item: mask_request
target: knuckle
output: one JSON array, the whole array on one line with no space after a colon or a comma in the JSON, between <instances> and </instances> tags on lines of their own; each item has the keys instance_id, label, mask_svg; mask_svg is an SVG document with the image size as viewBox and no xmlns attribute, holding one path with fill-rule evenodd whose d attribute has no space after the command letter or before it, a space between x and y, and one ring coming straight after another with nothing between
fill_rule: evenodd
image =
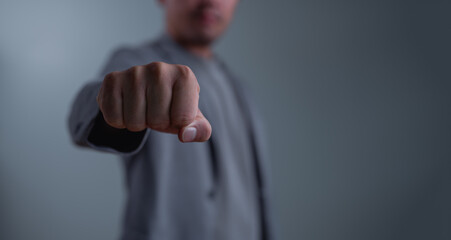
<instances>
[{"instance_id":1,"label":"knuckle","mask_svg":"<svg viewBox=\"0 0 451 240\"><path fill-rule=\"evenodd\" d=\"M128 78L126 82L127 85L133 89L138 89L142 87L143 83L142 79L139 74L139 67L134 67L128 70Z\"/></svg>"},{"instance_id":2,"label":"knuckle","mask_svg":"<svg viewBox=\"0 0 451 240\"><path fill-rule=\"evenodd\" d=\"M105 76L104 81L104 83L108 84L110 83L114 83L112 82L116 81L118 74L118 72L116 71L114 72L109 73Z\"/></svg>"},{"instance_id":3,"label":"knuckle","mask_svg":"<svg viewBox=\"0 0 451 240\"><path fill-rule=\"evenodd\" d=\"M139 74L140 68L139 66L133 66L126 70L127 74L132 78L134 78L132 79L138 78Z\"/></svg>"},{"instance_id":4,"label":"knuckle","mask_svg":"<svg viewBox=\"0 0 451 240\"><path fill-rule=\"evenodd\" d=\"M184 65L177 65L178 70L180 75L180 77L187 79L189 79L192 73L192 71L188 66Z\"/></svg>"},{"instance_id":5,"label":"knuckle","mask_svg":"<svg viewBox=\"0 0 451 240\"><path fill-rule=\"evenodd\" d=\"M117 87L119 80L118 76L120 73L116 71L115 71L106 75L104 79L103 84L104 90L108 92L112 91L117 88Z\"/></svg>"},{"instance_id":6,"label":"knuckle","mask_svg":"<svg viewBox=\"0 0 451 240\"><path fill-rule=\"evenodd\" d=\"M126 71L128 75L132 77L136 77L137 75L138 68L137 66L133 66L129 68L126 70Z\"/></svg>"},{"instance_id":7,"label":"knuckle","mask_svg":"<svg viewBox=\"0 0 451 240\"><path fill-rule=\"evenodd\" d=\"M150 75L149 81L150 80L152 84L163 84L163 67L164 63L162 62L152 62L147 65L146 66L147 70Z\"/></svg>"},{"instance_id":8,"label":"knuckle","mask_svg":"<svg viewBox=\"0 0 451 240\"><path fill-rule=\"evenodd\" d=\"M190 86L190 90L192 87L193 91L195 91L200 92L200 87L196 78L194 74L191 69L187 66L183 65L178 65L178 76L176 81L180 82L178 83L182 83L186 86Z\"/></svg>"},{"instance_id":9,"label":"knuckle","mask_svg":"<svg viewBox=\"0 0 451 240\"><path fill-rule=\"evenodd\" d=\"M149 63L146 65L149 69L156 69L160 68L163 63L164 62L158 61L154 61Z\"/></svg>"},{"instance_id":10,"label":"knuckle","mask_svg":"<svg viewBox=\"0 0 451 240\"><path fill-rule=\"evenodd\" d=\"M108 75L107 73L107 77L111 78L112 79L117 78L117 76L121 73L118 71L114 71L110 72Z\"/></svg>"},{"instance_id":11,"label":"knuckle","mask_svg":"<svg viewBox=\"0 0 451 240\"><path fill-rule=\"evenodd\" d=\"M112 71L114 72L109 72L111 73L107 74L107 80L112 81L113 81L113 82L118 80L120 75L121 75L121 72L119 71Z\"/></svg>"},{"instance_id":12,"label":"knuckle","mask_svg":"<svg viewBox=\"0 0 451 240\"><path fill-rule=\"evenodd\" d=\"M156 62L152 62L144 66L153 74L157 74L160 73L163 65L163 62L155 61Z\"/></svg>"}]
</instances>

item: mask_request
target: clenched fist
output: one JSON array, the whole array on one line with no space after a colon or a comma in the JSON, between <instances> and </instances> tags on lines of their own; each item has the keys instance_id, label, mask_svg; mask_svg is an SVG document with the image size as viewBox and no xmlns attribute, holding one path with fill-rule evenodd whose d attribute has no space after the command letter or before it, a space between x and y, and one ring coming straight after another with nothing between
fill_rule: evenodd
<instances>
[{"instance_id":1,"label":"clenched fist","mask_svg":"<svg viewBox=\"0 0 451 240\"><path fill-rule=\"evenodd\" d=\"M124 71L111 72L105 77L97 97L97 102L107 124L116 128L124 128L135 132L150 128L157 131L168 133L178 134L179 140L183 142L200 142L208 140L211 135L211 125L198 108L199 94L200 88L195 76L188 66L168 64L161 62L153 62L146 65L132 67Z\"/></svg>"}]
</instances>

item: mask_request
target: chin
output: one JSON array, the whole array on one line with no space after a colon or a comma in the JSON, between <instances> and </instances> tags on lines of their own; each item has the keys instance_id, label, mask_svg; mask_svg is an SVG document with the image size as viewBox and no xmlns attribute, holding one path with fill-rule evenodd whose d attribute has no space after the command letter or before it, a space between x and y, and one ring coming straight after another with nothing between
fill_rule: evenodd
<instances>
[{"instance_id":1,"label":"chin","mask_svg":"<svg viewBox=\"0 0 451 240\"><path fill-rule=\"evenodd\" d=\"M194 42L195 42L202 45L209 45L216 41L221 35L222 32L213 30L211 29L203 29L201 30L195 34L194 34L193 38Z\"/></svg>"}]
</instances>

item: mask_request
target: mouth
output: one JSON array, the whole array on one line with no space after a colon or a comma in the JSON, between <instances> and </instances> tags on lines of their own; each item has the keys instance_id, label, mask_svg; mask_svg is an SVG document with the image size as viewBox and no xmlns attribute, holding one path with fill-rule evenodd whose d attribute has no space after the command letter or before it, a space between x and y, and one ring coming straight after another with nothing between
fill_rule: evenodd
<instances>
[{"instance_id":1,"label":"mouth","mask_svg":"<svg viewBox=\"0 0 451 240\"><path fill-rule=\"evenodd\" d=\"M196 11L193 15L194 18L196 22L200 23L202 25L212 25L216 23L220 20L220 16L219 16L218 12L212 9L201 9L203 10Z\"/></svg>"}]
</instances>

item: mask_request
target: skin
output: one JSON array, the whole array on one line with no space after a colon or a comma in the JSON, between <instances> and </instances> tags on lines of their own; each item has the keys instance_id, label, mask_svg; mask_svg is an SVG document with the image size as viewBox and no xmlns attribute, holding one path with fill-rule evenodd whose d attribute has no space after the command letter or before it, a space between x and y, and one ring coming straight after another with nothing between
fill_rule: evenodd
<instances>
[{"instance_id":1,"label":"skin","mask_svg":"<svg viewBox=\"0 0 451 240\"><path fill-rule=\"evenodd\" d=\"M159 0L160 4L165 8L166 28L169 34L180 44L193 53L205 57L211 57L211 45L217 38L221 36L231 22L238 0Z\"/></svg>"},{"instance_id":2,"label":"skin","mask_svg":"<svg viewBox=\"0 0 451 240\"><path fill-rule=\"evenodd\" d=\"M176 134L181 142L203 142L209 139L212 131L211 126L198 107L200 87L194 74L189 67L183 65L171 64L160 62L152 62L146 65L134 66L124 71L118 71L107 74L104 79L97 97L97 102L107 124L113 127L121 129L125 128L131 131L136 132L149 128L162 132ZM212 56L211 45L225 31L231 20L238 0L158 0L165 10L166 30L173 39L190 52L201 57L208 58Z\"/></svg>"}]
</instances>

